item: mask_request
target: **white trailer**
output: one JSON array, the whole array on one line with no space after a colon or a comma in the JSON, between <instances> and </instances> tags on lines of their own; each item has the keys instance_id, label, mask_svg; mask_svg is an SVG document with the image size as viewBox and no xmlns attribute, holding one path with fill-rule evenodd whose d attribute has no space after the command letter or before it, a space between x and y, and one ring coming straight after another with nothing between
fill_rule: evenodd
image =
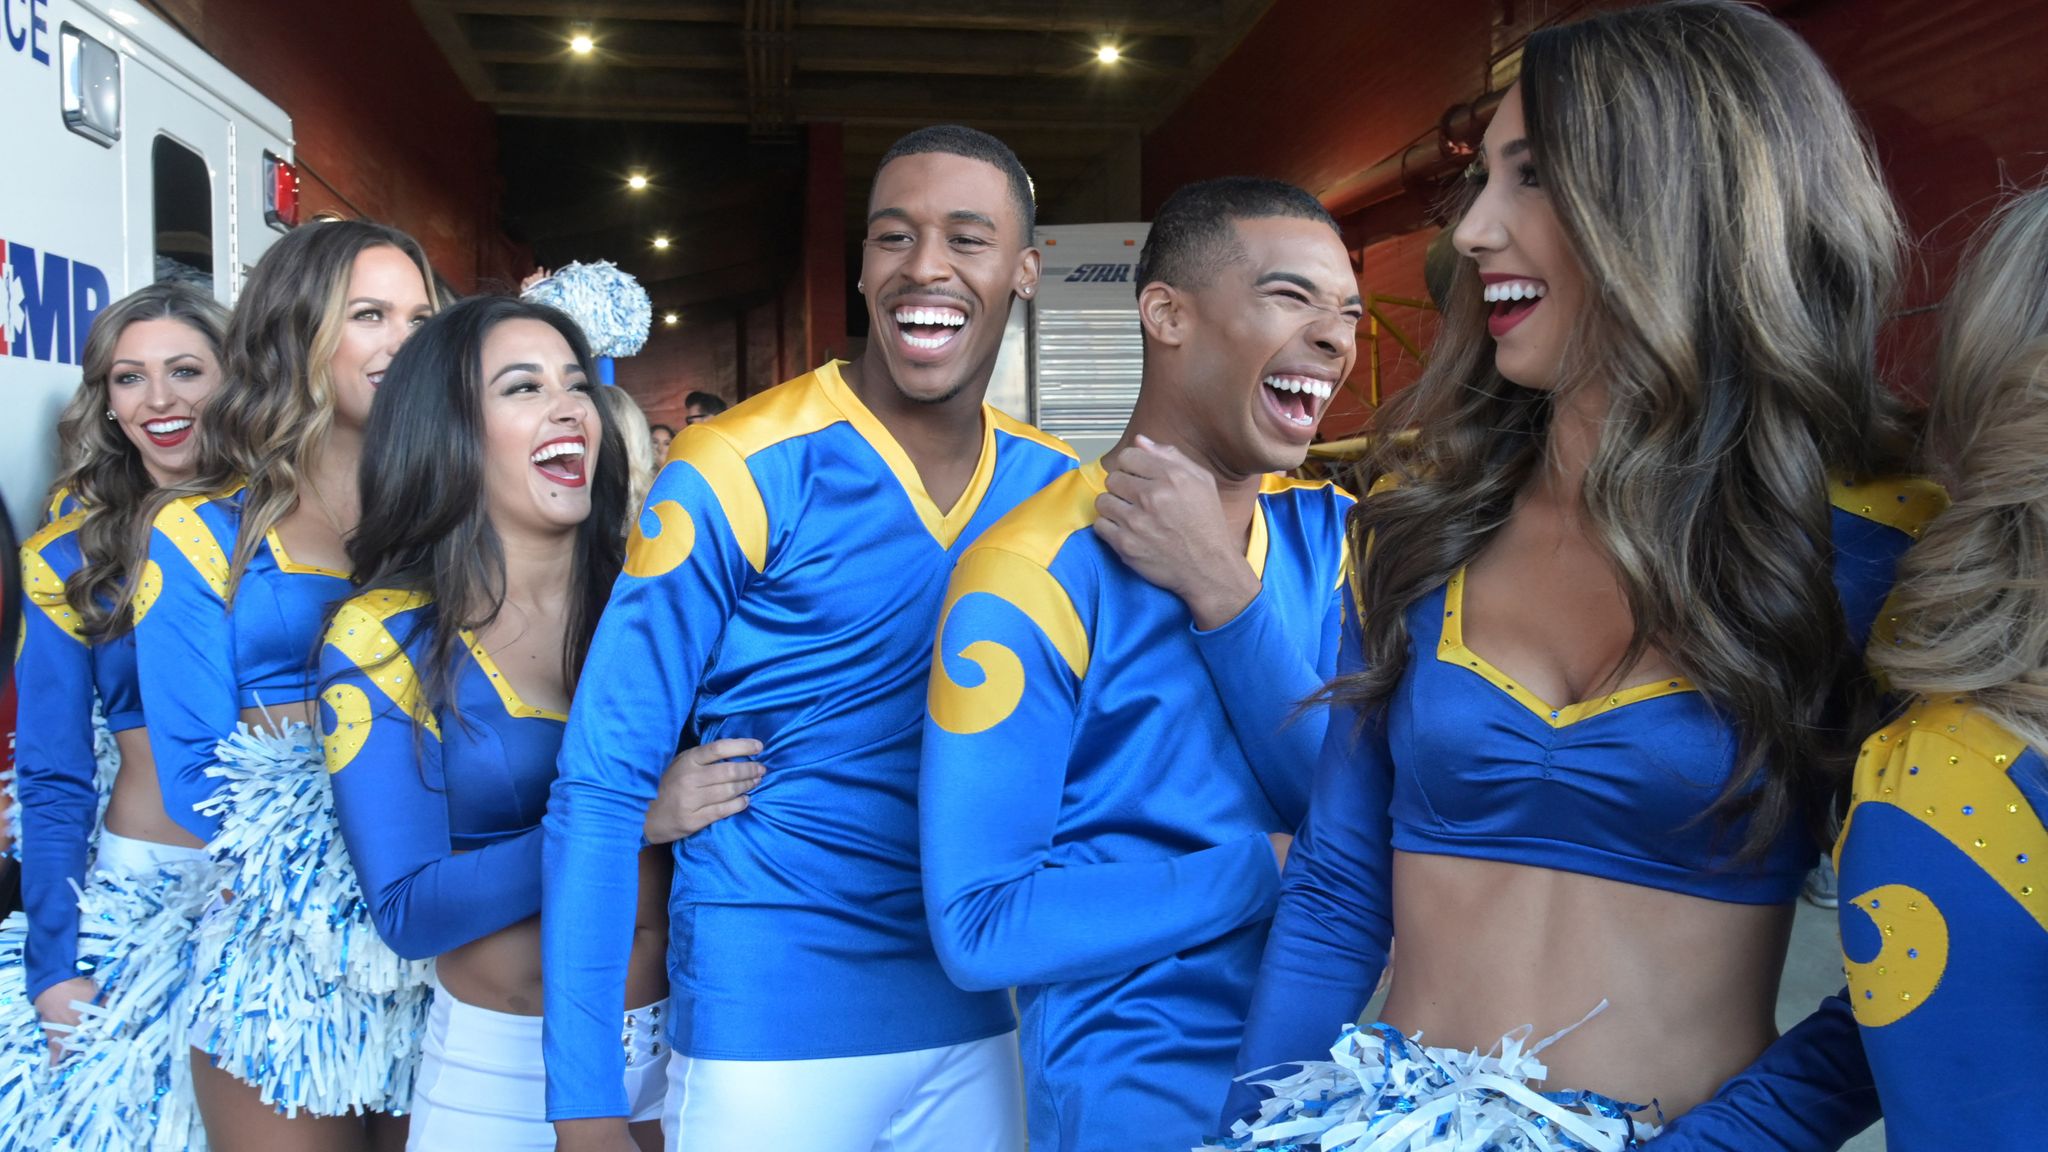
<instances>
[{"instance_id":1,"label":"white trailer","mask_svg":"<svg viewBox=\"0 0 2048 1152\"><path fill-rule=\"evenodd\" d=\"M1134 407L1141 376L1142 340L1136 301L1136 265L1149 231L1149 224L1042 225L1035 236L1043 260L1039 290L1033 301L1013 307L988 395L989 403L1067 441L1088 461L1114 446Z\"/></svg>"},{"instance_id":2,"label":"white trailer","mask_svg":"<svg viewBox=\"0 0 2048 1152\"><path fill-rule=\"evenodd\" d=\"M112 301L155 280L174 277L209 284L217 299L232 305L251 266L297 217L297 177L292 165L291 124L284 111L134 0L0 0L0 132L7 171L0 178L0 405L0 488L16 529L25 535L37 525L57 459L57 414L79 383L79 362L93 319Z\"/></svg>"}]
</instances>

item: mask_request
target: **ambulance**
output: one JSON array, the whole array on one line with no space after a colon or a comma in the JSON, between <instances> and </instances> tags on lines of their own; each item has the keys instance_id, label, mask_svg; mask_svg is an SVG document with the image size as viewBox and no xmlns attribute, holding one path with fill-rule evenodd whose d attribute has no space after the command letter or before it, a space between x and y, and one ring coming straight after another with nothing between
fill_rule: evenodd
<instances>
[{"instance_id":1,"label":"ambulance","mask_svg":"<svg viewBox=\"0 0 2048 1152\"><path fill-rule=\"evenodd\" d=\"M94 319L111 301L162 278L206 286L222 303L232 305L252 265L298 218L298 192L290 122L284 112L165 21L132 0L0 0L0 414L0 491L16 532L24 537L40 523L57 458L57 416L80 382L80 360Z\"/></svg>"}]
</instances>

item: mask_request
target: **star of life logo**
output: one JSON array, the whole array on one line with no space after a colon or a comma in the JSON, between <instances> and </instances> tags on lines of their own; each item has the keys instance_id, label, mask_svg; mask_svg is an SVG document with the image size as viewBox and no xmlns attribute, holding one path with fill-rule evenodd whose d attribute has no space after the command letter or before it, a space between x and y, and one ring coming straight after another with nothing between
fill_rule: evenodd
<instances>
[{"instance_id":1,"label":"star of life logo","mask_svg":"<svg viewBox=\"0 0 2048 1152\"><path fill-rule=\"evenodd\" d=\"M110 284L104 272L96 266L15 241L0 239L0 357L33 359L56 364L78 364L93 320L111 301Z\"/></svg>"}]
</instances>

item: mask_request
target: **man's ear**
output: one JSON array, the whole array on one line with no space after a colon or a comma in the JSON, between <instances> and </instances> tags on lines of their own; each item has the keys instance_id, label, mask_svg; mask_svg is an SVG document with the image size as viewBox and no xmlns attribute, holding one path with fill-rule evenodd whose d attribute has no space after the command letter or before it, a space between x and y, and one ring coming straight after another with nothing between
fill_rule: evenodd
<instances>
[{"instance_id":1,"label":"man's ear","mask_svg":"<svg viewBox=\"0 0 2048 1152\"><path fill-rule=\"evenodd\" d=\"M1042 260L1040 251L1035 246L1026 248L1022 254L1018 276L1013 290L1027 300L1034 298L1038 290Z\"/></svg>"},{"instance_id":2,"label":"man's ear","mask_svg":"<svg viewBox=\"0 0 2048 1152\"><path fill-rule=\"evenodd\" d=\"M1181 290L1163 281L1155 280L1145 285L1139 293L1138 310L1145 341L1176 348L1186 342L1189 302Z\"/></svg>"}]
</instances>

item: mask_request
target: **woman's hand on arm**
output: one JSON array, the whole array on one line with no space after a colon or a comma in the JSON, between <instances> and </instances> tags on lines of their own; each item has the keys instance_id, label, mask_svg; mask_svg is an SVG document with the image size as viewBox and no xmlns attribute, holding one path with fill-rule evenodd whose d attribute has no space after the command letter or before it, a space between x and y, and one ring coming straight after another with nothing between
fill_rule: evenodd
<instances>
[{"instance_id":1,"label":"woman's hand on arm","mask_svg":"<svg viewBox=\"0 0 2048 1152\"><path fill-rule=\"evenodd\" d=\"M764 745L753 739L731 738L693 747L678 755L663 773L655 799L649 807L643 825L643 834L648 844L662 844L684 839L715 822L745 809L749 791L762 779L764 768L749 758L760 754Z\"/></svg>"}]
</instances>

